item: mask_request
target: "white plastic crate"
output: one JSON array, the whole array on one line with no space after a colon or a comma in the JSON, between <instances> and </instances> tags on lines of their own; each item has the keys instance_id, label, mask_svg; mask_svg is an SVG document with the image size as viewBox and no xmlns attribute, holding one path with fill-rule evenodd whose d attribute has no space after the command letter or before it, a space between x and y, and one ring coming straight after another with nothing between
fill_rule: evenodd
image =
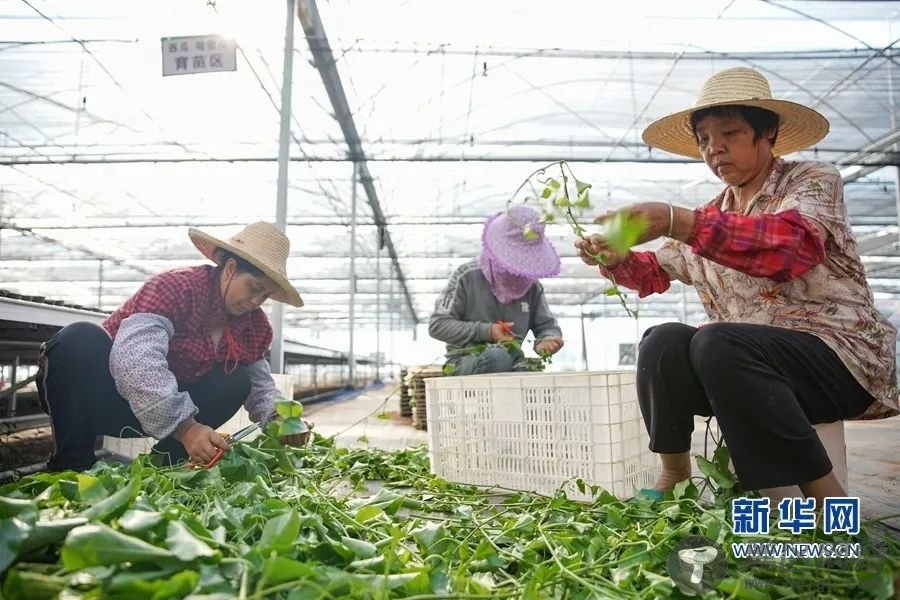
<instances>
[{"instance_id":1,"label":"white plastic crate","mask_svg":"<svg viewBox=\"0 0 900 600\"><path fill-rule=\"evenodd\" d=\"M502 487L553 495L562 485L570 498L589 500L591 494L578 491L573 479L580 478L589 484L601 486L620 498L630 497L634 490L651 486L657 478L660 468L658 458L648 450L649 438L643 423L636 395L635 372L622 370L578 373L514 373L434 378L426 380L427 421L432 472L453 482Z\"/></svg>"}]
</instances>

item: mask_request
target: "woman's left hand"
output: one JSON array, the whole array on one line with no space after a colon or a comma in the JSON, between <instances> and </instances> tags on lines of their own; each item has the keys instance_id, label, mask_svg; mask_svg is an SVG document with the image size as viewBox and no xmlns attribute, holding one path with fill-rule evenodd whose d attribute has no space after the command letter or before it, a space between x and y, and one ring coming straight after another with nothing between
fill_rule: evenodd
<instances>
[{"instance_id":1,"label":"woman's left hand","mask_svg":"<svg viewBox=\"0 0 900 600\"><path fill-rule=\"evenodd\" d=\"M303 423L307 426L308 431L301 433L281 436L280 439L281 443L287 445L295 447L304 447L308 444L312 434L312 429L314 428L314 424L303 419Z\"/></svg>"},{"instance_id":2,"label":"woman's left hand","mask_svg":"<svg viewBox=\"0 0 900 600\"><path fill-rule=\"evenodd\" d=\"M555 354L557 352L563 347L564 343L563 338L553 336L551 337L546 337L536 341L534 348L538 354L545 353L549 355Z\"/></svg>"}]
</instances>

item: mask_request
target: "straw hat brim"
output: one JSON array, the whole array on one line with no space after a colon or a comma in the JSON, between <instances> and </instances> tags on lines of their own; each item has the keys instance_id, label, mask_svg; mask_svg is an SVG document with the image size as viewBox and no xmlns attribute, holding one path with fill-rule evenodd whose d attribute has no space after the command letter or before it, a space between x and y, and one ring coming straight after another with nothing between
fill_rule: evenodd
<instances>
[{"instance_id":1,"label":"straw hat brim","mask_svg":"<svg viewBox=\"0 0 900 600\"><path fill-rule=\"evenodd\" d=\"M779 125L777 137L773 152L774 156L781 156L810 147L823 139L829 131L829 122L825 117L813 109L791 101L771 99L732 100L704 104L666 116L650 124L644 131L642 137L645 143L652 147L661 149L671 153L697 159L702 158L690 124L690 118L693 113L703 109L718 106L737 105L758 107L769 110L779 115Z\"/></svg>"},{"instance_id":2,"label":"straw hat brim","mask_svg":"<svg viewBox=\"0 0 900 600\"><path fill-rule=\"evenodd\" d=\"M221 261L215 250L222 249L232 253L242 258L260 270L281 289L271 296L272 299L297 307L302 307L304 303L299 293L284 275L243 250L238 248L226 241L213 236L194 228L189 228L188 233L190 239L195 246L204 256L218 265L221 265Z\"/></svg>"}]
</instances>

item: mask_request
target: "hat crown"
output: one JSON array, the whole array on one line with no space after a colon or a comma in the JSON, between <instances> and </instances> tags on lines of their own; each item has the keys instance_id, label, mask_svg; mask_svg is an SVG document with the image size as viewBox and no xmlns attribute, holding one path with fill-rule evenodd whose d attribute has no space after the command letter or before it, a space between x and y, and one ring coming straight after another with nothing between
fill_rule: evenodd
<instances>
[{"instance_id":1,"label":"hat crown","mask_svg":"<svg viewBox=\"0 0 900 600\"><path fill-rule=\"evenodd\" d=\"M744 67L735 67L716 73L705 82L694 105L695 107L699 107L730 102L736 104L751 100L769 100L773 98L768 80L756 70Z\"/></svg>"},{"instance_id":2,"label":"hat crown","mask_svg":"<svg viewBox=\"0 0 900 600\"><path fill-rule=\"evenodd\" d=\"M260 221L248 225L241 231L230 238L228 242L236 248L241 250L266 266L282 275L286 275L286 265L290 250L290 240L281 230L271 223Z\"/></svg>"},{"instance_id":3,"label":"hat crown","mask_svg":"<svg viewBox=\"0 0 900 600\"><path fill-rule=\"evenodd\" d=\"M536 280L557 275L560 269L560 259L555 249L545 235L545 224L540 222L541 217L538 212L524 205L519 204L508 206L507 210L496 214L487 221L482 231L482 254L487 256L490 261L508 273Z\"/></svg>"},{"instance_id":4,"label":"hat crown","mask_svg":"<svg viewBox=\"0 0 900 600\"><path fill-rule=\"evenodd\" d=\"M691 108L678 111L656 120L645 128L642 138L649 146L662 149L672 153L693 158L702 158L691 123L692 115L703 108L733 105L755 107L775 113L779 119L777 142L772 149L774 156L781 156L810 147L824 138L829 130L828 120L816 110L789 100L773 98L769 83L763 75L754 69L743 67L734 67L715 74L708 78L703 85L696 101Z\"/></svg>"},{"instance_id":5,"label":"hat crown","mask_svg":"<svg viewBox=\"0 0 900 600\"><path fill-rule=\"evenodd\" d=\"M501 229L503 235L517 237L521 236L525 241L532 242L539 242L544 236L545 224L540 221L540 216L535 210L523 205L513 205L498 217L497 224ZM534 233L538 236L530 240L525 235L526 228Z\"/></svg>"},{"instance_id":6,"label":"hat crown","mask_svg":"<svg viewBox=\"0 0 900 600\"><path fill-rule=\"evenodd\" d=\"M274 281L281 289L272 295L273 299L291 304L298 307L303 306L302 298L287 276L287 263L290 253L290 242L288 236L272 223L261 221L248 225L228 239L221 239L193 228L189 228L188 235L192 242L204 256L221 266L223 257L219 250L230 252L249 262Z\"/></svg>"}]
</instances>

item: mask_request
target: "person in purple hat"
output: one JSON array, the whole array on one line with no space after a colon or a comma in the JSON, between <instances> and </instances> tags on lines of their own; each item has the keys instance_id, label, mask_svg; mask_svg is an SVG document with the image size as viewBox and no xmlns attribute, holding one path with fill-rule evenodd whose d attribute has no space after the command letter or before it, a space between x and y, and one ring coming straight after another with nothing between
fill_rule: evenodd
<instances>
[{"instance_id":1,"label":"person in purple hat","mask_svg":"<svg viewBox=\"0 0 900 600\"><path fill-rule=\"evenodd\" d=\"M528 370L527 361L521 350L509 351L503 346L489 346L478 355L471 354L471 347L480 344L492 344L512 340L524 340L530 330L535 334L534 352L554 354L563 347L562 333L546 302L540 279L557 275L560 270L560 257L544 234L544 226L537 212L523 205L516 205L491 217L485 224L482 234L482 250L480 258L469 261L456 270L438 299L429 323L429 335L447 344L447 364L454 366L454 374L461 375Z\"/></svg>"}]
</instances>

